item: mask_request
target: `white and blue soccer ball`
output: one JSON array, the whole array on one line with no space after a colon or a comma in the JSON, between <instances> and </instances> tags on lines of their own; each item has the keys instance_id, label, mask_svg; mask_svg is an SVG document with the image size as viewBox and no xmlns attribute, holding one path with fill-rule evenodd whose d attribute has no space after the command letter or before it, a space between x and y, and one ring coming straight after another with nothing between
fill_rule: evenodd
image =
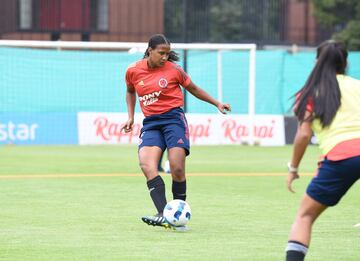
<instances>
[{"instance_id":1,"label":"white and blue soccer ball","mask_svg":"<svg viewBox=\"0 0 360 261\"><path fill-rule=\"evenodd\" d=\"M167 173L171 173L170 165L169 160L167 160L164 165L164 172Z\"/></svg>"},{"instance_id":2,"label":"white and blue soccer ball","mask_svg":"<svg viewBox=\"0 0 360 261\"><path fill-rule=\"evenodd\" d=\"M187 224L191 217L191 210L189 204L182 200L176 199L167 203L164 209L163 214L163 215L168 223L175 227L184 226Z\"/></svg>"}]
</instances>

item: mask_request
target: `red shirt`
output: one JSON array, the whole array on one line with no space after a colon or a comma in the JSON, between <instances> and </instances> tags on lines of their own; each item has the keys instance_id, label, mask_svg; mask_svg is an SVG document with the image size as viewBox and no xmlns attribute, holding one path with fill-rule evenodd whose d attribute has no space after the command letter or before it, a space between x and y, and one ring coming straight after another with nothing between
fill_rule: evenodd
<instances>
[{"instance_id":1,"label":"red shirt","mask_svg":"<svg viewBox=\"0 0 360 261\"><path fill-rule=\"evenodd\" d=\"M320 161L321 160L326 157L328 160L335 161L342 160L357 156L360 156L360 139L351 139L353 140L348 140L340 143L335 146L327 155L323 155L320 157Z\"/></svg>"},{"instance_id":2,"label":"red shirt","mask_svg":"<svg viewBox=\"0 0 360 261\"><path fill-rule=\"evenodd\" d=\"M163 67L149 68L146 59L143 59L129 66L126 72L126 84L135 88L140 104L141 110L146 117L152 115L164 113L174 108L183 106L184 99L180 85L186 88L190 84L191 80L189 76L185 73L181 67L174 63L169 61L165 62Z\"/></svg>"}]
</instances>

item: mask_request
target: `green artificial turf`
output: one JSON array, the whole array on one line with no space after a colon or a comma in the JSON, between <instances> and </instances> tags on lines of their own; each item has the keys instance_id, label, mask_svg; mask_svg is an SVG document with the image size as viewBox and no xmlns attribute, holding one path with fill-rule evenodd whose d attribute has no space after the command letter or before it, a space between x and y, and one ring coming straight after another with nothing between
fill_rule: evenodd
<instances>
[{"instance_id":1,"label":"green artificial turf","mask_svg":"<svg viewBox=\"0 0 360 261\"><path fill-rule=\"evenodd\" d=\"M137 146L0 146L0 175L5 174L73 174L80 173L84 174L93 173L141 173L139 166L138 168ZM192 146L190 155L187 159L186 171L190 173L278 173L287 171L286 163L290 160L292 148L290 146L278 147L225 146ZM314 146L309 146L301 166L301 171L306 172L314 172L316 168L316 164L319 154L318 148Z\"/></svg>"},{"instance_id":2,"label":"green artificial turf","mask_svg":"<svg viewBox=\"0 0 360 261\"><path fill-rule=\"evenodd\" d=\"M147 191L146 183L137 166L136 147L106 146L21 147L6 146L0 148L0 260L171 260L259 260L273 261L284 260L284 252L290 227L302 196L311 177L303 176L293 185L298 193L292 194L287 191L284 183L285 177L268 175L260 176L188 176L188 201L192 210L192 218L189 224L190 231L179 232L148 226L139 219L143 215L154 214L155 210ZM355 184L339 205L326 211L315 224L307 261L343 260L350 261L360 260L360 229L353 226L360 221L359 199L360 195L359 184ZM284 165L290 157L291 147L273 148L222 146L218 147L193 147L187 166L189 173L285 173ZM131 176L107 177L68 176L50 177L47 174L73 174L77 173L135 173ZM317 149L311 146L301 168L306 172L312 172L316 165ZM171 199L171 180L169 174L162 174L166 184L168 199ZM34 177L29 176L9 178L27 174L40 174Z\"/></svg>"}]
</instances>

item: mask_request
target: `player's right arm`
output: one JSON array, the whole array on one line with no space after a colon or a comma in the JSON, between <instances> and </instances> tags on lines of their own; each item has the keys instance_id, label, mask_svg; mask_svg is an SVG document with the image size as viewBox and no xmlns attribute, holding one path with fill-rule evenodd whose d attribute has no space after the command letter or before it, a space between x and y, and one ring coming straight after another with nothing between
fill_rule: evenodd
<instances>
[{"instance_id":1,"label":"player's right arm","mask_svg":"<svg viewBox=\"0 0 360 261\"><path fill-rule=\"evenodd\" d=\"M288 175L286 181L288 190L291 192L295 192L292 187L293 180L300 178L297 170L312 136L312 130L311 128L312 120L306 120L299 123L296 135L295 134L293 149L292 158L290 162L289 170ZM310 119L312 113L306 110L305 117L306 119ZM290 167L293 169L295 170L291 170Z\"/></svg>"},{"instance_id":2,"label":"player's right arm","mask_svg":"<svg viewBox=\"0 0 360 261\"><path fill-rule=\"evenodd\" d=\"M135 89L132 84L127 84L126 99L127 106L128 112L128 119L124 126L122 128L126 133L131 132L134 121L134 115L136 100L136 96Z\"/></svg>"}]
</instances>

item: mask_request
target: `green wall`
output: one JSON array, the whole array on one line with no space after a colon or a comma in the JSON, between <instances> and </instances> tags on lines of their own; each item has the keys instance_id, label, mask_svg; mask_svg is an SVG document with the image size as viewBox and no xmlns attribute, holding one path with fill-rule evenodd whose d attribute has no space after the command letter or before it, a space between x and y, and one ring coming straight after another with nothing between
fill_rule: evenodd
<instances>
[{"instance_id":1,"label":"green wall","mask_svg":"<svg viewBox=\"0 0 360 261\"><path fill-rule=\"evenodd\" d=\"M126 112L125 95L126 90L124 79L126 69L129 64L141 58L142 54L130 54L123 52L68 51L50 50L35 50L16 48L0 48L0 113L11 112L77 112L81 111L114 112ZM315 56L314 52L302 52L295 54L290 54L285 51L256 51L256 114L289 114L291 103L290 98L304 83L314 63ZM223 100L232 104L233 113L247 113L248 101L248 61L249 57L247 52L224 51L222 55L222 74ZM190 51L188 57L188 72L194 82L213 96L217 98L217 52ZM187 94L188 112L199 113L207 113L216 112L215 108ZM348 74L360 79L360 52L354 52L349 55L349 69Z\"/></svg>"}]
</instances>

